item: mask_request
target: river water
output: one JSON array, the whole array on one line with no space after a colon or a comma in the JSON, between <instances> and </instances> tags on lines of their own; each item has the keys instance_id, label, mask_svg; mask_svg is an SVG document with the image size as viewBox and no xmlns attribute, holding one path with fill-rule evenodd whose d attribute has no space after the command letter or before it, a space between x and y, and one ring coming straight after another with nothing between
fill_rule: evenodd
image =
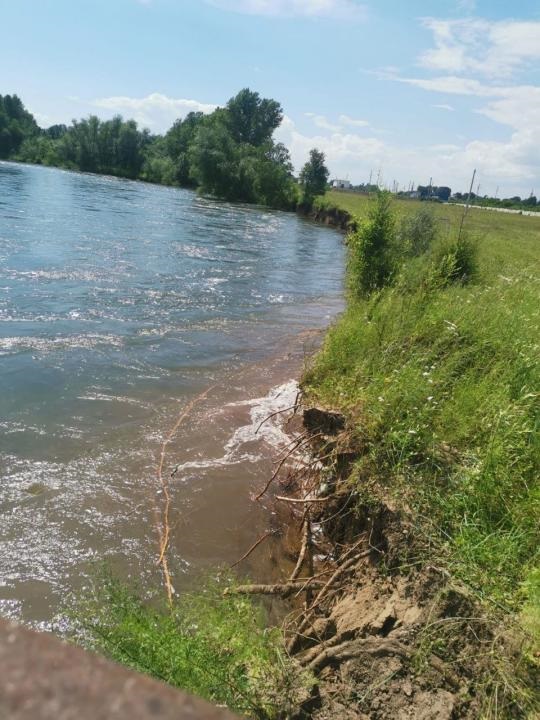
<instances>
[{"instance_id":1,"label":"river water","mask_svg":"<svg viewBox=\"0 0 540 720\"><path fill-rule=\"evenodd\" d=\"M163 485L156 473L163 444L184 409L203 392L166 447L162 474L170 488L170 566L177 591L202 569L234 561L269 527L274 511L270 497L257 504L252 498L272 470L272 459L288 440L280 414L255 431L267 414L295 403L297 376L317 340L314 333L328 325L342 307L343 243L339 233L302 220L293 214L217 202L187 191L104 177L0 162L0 613L50 628L72 592L82 591L96 562L106 559L122 574L149 585L159 581L157 531L163 506ZM256 576L269 574L279 551L271 539L246 561L242 570Z\"/></svg>"}]
</instances>

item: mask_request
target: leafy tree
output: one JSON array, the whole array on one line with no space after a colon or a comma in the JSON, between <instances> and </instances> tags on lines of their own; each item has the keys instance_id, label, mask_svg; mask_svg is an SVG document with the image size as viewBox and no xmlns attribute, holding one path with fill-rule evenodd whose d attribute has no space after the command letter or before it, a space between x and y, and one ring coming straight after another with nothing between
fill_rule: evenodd
<instances>
[{"instance_id":1,"label":"leafy tree","mask_svg":"<svg viewBox=\"0 0 540 720\"><path fill-rule=\"evenodd\" d=\"M258 93L245 88L228 101L226 108L227 112L227 123L234 139L238 143L246 143L257 147L269 141L273 133L279 126L283 118L282 106L276 101L271 99L262 99Z\"/></svg>"},{"instance_id":2,"label":"leafy tree","mask_svg":"<svg viewBox=\"0 0 540 720\"><path fill-rule=\"evenodd\" d=\"M323 152L315 148L310 151L310 159L303 167L300 174L300 179L303 191L303 202L307 204L311 205L315 196L325 194L329 176L329 171L325 163L325 156Z\"/></svg>"},{"instance_id":3,"label":"leafy tree","mask_svg":"<svg viewBox=\"0 0 540 720\"><path fill-rule=\"evenodd\" d=\"M175 171L174 175L176 182L182 186L193 186L195 183L191 170L189 158L189 149L194 140L195 135L203 120L204 116L203 112L189 112L184 119L178 119L167 133L165 137L167 153L172 160L175 166Z\"/></svg>"},{"instance_id":4,"label":"leafy tree","mask_svg":"<svg viewBox=\"0 0 540 720\"><path fill-rule=\"evenodd\" d=\"M20 98L16 95L0 95L0 158L6 158L16 154L25 138L37 135L40 131L34 118L25 108Z\"/></svg>"},{"instance_id":5,"label":"leafy tree","mask_svg":"<svg viewBox=\"0 0 540 720\"><path fill-rule=\"evenodd\" d=\"M211 194L230 200L246 199L240 189L239 168L240 159L237 145L217 111L200 126L189 149L188 157L193 175L202 192Z\"/></svg>"}]
</instances>

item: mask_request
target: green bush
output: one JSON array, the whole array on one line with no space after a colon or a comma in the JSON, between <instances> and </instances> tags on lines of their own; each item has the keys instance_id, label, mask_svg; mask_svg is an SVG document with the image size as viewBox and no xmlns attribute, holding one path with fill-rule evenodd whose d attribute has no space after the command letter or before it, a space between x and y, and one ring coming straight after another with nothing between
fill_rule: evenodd
<instances>
[{"instance_id":1,"label":"green bush","mask_svg":"<svg viewBox=\"0 0 540 720\"><path fill-rule=\"evenodd\" d=\"M478 244L463 231L455 241L441 245L435 254L435 275L442 284L455 283L465 284L474 281L478 276L479 267L478 262Z\"/></svg>"},{"instance_id":2,"label":"green bush","mask_svg":"<svg viewBox=\"0 0 540 720\"><path fill-rule=\"evenodd\" d=\"M79 605L75 613L76 639L87 647L102 652L116 661L218 704L225 704L232 710L250 717L265 718L287 717L307 685L308 677L286 656L281 631L267 628L264 613L250 599L239 595L223 595L223 588L231 582L220 579L208 580L194 593L180 596L169 609L165 604L152 605L142 600L140 595L114 578L108 571L99 575L92 595Z\"/></svg>"},{"instance_id":3,"label":"green bush","mask_svg":"<svg viewBox=\"0 0 540 720\"><path fill-rule=\"evenodd\" d=\"M413 214L407 215L401 218L397 234L397 240L398 250L403 256L416 257L426 253L433 245L438 235L438 227L436 218L434 213L430 208L422 207Z\"/></svg>"},{"instance_id":4,"label":"green bush","mask_svg":"<svg viewBox=\"0 0 540 720\"><path fill-rule=\"evenodd\" d=\"M369 211L367 220L359 224L359 228L348 235L349 253L348 276L350 291L353 297L362 297L380 289L389 283L393 275L396 263L395 252L395 221L391 208L390 192L379 192L375 202Z\"/></svg>"}]
</instances>

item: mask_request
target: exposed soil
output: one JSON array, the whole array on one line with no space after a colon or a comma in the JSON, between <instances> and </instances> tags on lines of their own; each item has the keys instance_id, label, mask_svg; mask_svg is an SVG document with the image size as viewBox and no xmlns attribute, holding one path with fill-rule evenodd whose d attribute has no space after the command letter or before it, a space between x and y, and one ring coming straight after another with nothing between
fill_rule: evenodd
<instances>
[{"instance_id":1,"label":"exposed soil","mask_svg":"<svg viewBox=\"0 0 540 720\"><path fill-rule=\"evenodd\" d=\"M511 641L483 611L474 597L454 582L444 570L427 564L429 555L422 552L411 517L381 499L375 506L363 507L344 482L355 454L348 450L344 418L317 408L304 412L304 424L312 435L315 453L328 455L328 448L333 449L331 474L327 465L320 467L320 480L329 501L310 504L312 537L310 545L318 552L314 573L325 580L327 585L308 592L305 605L293 612L289 650L303 667L309 669L318 679L309 698L297 717L327 720L362 718L377 720L450 720L480 718L486 689L493 681L493 658L512 655ZM301 505L299 520L305 519L305 506Z\"/></svg>"}]
</instances>

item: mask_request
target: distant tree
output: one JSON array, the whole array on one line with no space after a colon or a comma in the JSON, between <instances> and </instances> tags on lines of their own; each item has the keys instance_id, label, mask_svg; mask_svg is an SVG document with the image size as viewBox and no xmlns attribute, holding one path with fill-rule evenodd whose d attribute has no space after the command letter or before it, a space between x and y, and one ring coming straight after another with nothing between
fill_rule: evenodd
<instances>
[{"instance_id":1,"label":"distant tree","mask_svg":"<svg viewBox=\"0 0 540 720\"><path fill-rule=\"evenodd\" d=\"M198 187L202 191L228 200L255 203L284 208L294 208L297 203L298 190L293 178L289 154L284 146L274 141L272 136L283 117L281 106L274 100L261 98L258 93L244 88L224 106L207 115L200 112L189 113L183 120L177 120L165 136L153 136L146 130L140 130L134 120L125 120L119 115L103 122L96 115L73 121L70 126L54 125L41 131L17 96L0 96L0 157L15 157L23 161L133 178L139 178L159 183Z\"/></svg>"},{"instance_id":2,"label":"distant tree","mask_svg":"<svg viewBox=\"0 0 540 720\"><path fill-rule=\"evenodd\" d=\"M226 106L227 114L227 122L234 140L238 143L245 143L256 146L260 146L271 139L273 133L279 126L283 118L283 112L280 104L274 100L261 98L258 93L245 88L234 97L229 100Z\"/></svg>"},{"instance_id":3,"label":"distant tree","mask_svg":"<svg viewBox=\"0 0 540 720\"><path fill-rule=\"evenodd\" d=\"M444 186L440 186L435 189L435 192L436 196L444 202L448 201L451 195L451 188Z\"/></svg>"},{"instance_id":4,"label":"distant tree","mask_svg":"<svg viewBox=\"0 0 540 720\"><path fill-rule=\"evenodd\" d=\"M288 150L283 144L269 141L266 145L261 147L258 151L258 158L255 165L254 188L255 197L257 203L275 207L287 208L296 205L296 185L293 179L293 169Z\"/></svg>"},{"instance_id":5,"label":"distant tree","mask_svg":"<svg viewBox=\"0 0 540 720\"><path fill-rule=\"evenodd\" d=\"M170 129L165 136L166 147L168 155L172 160L175 166L174 180L182 186L191 186L196 184L192 174L189 159L189 149L194 140L195 135L203 120L204 116L203 112L189 112L184 119L177 120Z\"/></svg>"},{"instance_id":6,"label":"distant tree","mask_svg":"<svg viewBox=\"0 0 540 720\"><path fill-rule=\"evenodd\" d=\"M537 205L537 200L536 196L532 195L527 198L528 199L523 200L523 205L529 207L533 207Z\"/></svg>"},{"instance_id":7,"label":"distant tree","mask_svg":"<svg viewBox=\"0 0 540 720\"><path fill-rule=\"evenodd\" d=\"M65 124L55 124L43 131L44 135L45 135L51 139L56 140L62 137L66 133L68 129Z\"/></svg>"},{"instance_id":8,"label":"distant tree","mask_svg":"<svg viewBox=\"0 0 540 720\"><path fill-rule=\"evenodd\" d=\"M303 201L307 204L311 204L315 196L324 194L326 190L329 176L329 171L325 163L325 156L323 152L315 148L310 151L310 159L303 167L300 174L300 180L303 192Z\"/></svg>"},{"instance_id":9,"label":"distant tree","mask_svg":"<svg viewBox=\"0 0 540 720\"><path fill-rule=\"evenodd\" d=\"M189 148L188 157L193 176L202 191L223 198L232 200L243 199L249 202L251 200L243 197L240 179L240 156L237 145L223 120L222 115L213 113L198 129Z\"/></svg>"},{"instance_id":10,"label":"distant tree","mask_svg":"<svg viewBox=\"0 0 540 720\"><path fill-rule=\"evenodd\" d=\"M0 95L0 158L7 158L16 154L25 139L39 134L39 128L32 114L27 111L19 97L16 95Z\"/></svg>"}]
</instances>

